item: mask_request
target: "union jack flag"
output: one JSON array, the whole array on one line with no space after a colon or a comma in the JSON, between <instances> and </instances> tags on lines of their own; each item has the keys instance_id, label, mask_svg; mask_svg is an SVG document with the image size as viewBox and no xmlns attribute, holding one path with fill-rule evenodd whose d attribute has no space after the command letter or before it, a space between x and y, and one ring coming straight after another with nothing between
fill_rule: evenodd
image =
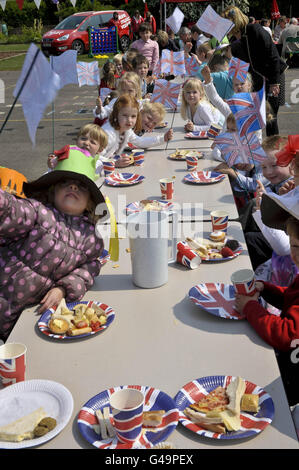
<instances>
[{"instance_id":1,"label":"union jack flag","mask_svg":"<svg viewBox=\"0 0 299 470\"><path fill-rule=\"evenodd\" d=\"M94 86L95 85L99 85L100 81L100 76L99 72L98 63L97 61L94 61L89 63L87 62L77 62L78 81L80 87L84 85Z\"/></svg>"},{"instance_id":2,"label":"union jack flag","mask_svg":"<svg viewBox=\"0 0 299 470\"><path fill-rule=\"evenodd\" d=\"M188 58L185 59L185 63L186 75L189 76L197 76L197 74L199 70L199 65L197 61L193 55L192 57Z\"/></svg>"},{"instance_id":3,"label":"union jack flag","mask_svg":"<svg viewBox=\"0 0 299 470\"><path fill-rule=\"evenodd\" d=\"M155 81L155 86L152 94L151 101L153 102L157 101L162 103L166 108L176 109L181 85L173 83L173 84L166 80L160 79Z\"/></svg>"},{"instance_id":4,"label":"union jack flag","mask_svg":"<svg viewBox=\"0 0 299 470\"><path fill-rule=\"evenodd\" d=\"M25 359L25 354L23 354L17 358L9 359L2 359L0 363L0 375L4 386L12 385L13 384L25 380L25 366L26 368Z\"/></svg>"},{"instance_id":5,"label":"union jack flag","mask_svg":"<svg viewBox=\"0 0 299 470\"><path fill-rule=\"evenodd\" d=\"M254 132L247 135L241 138L238 132L226 133L222 133L215 137L214 142L220 149L222 157L225 161L228 166L231 167L238 163L252 163L256 161L260 162L267 158L266 154L260 144L259 140Z\"/></svg>"},{"instance_id":6,"label":"union jack flag","mask_svg":"<svg viewBox=\"0 0 299 470\"><path fill-rule=\"evenodd\" d=\"M249 65L249 63L247 63L237 58L233 57L232 57L231 61L230 59L228 74L232 79L236 79L243 83L246 79L248 71Z\"/></svg>"},{"instance_id":7,"label":"union jack flag","mask_svg":"<svg viewBox=\"0 0 299 470\"><path fill-rule=\"evenodd\" d=\"M184 55L184 51L175 52L167 49L163 49L165 50L162 50L162 55L160 60L161 64L161 73L168 73L172 75L183 75L186 73Z\"/></svg>"},{"instance_id":8,"label":"union jack flag","mask_svg":"<svg viewBox=\"0 0 299 470\"><path fill-rule=\"evenodd\" d=\"M243 136L248 133L264 128L266 124L265 99L264 85L258 92L248 93L237 93L227 100L231 110L235 117L240 136Z\"/></svg>"},{"instance_id":9,"label":"union jack flag","mask_svg":"<svg viewBox=\"0 0 299 470\"><path fill-rule=\"evenodd\" d=\"M197 305L212 314L223 318L240 320L243 317L234 309L235 299L235 291L233 285L218 283L207 283L205 284L199 284L191 288L189 292L189 298Z\"/></svg>"},{"instance_id":10,"label":"union jack flag","mask_svg":"<svg viewBox=\"0 0 299 470\"><path fill-rule=\"evenodd\" d=\"M161 75L161 61L159 60L156 64L153 70L153 74L156 78L157 77Z\"/></svg>"}]
</instances>

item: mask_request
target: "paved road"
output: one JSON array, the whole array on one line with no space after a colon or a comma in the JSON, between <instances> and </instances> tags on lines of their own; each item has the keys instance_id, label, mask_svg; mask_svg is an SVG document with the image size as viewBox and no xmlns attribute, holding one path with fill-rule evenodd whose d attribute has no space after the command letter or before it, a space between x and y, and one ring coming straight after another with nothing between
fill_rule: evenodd
<instances>
[{"instance_id":1,"label":"paved road","mask_svg":"<svg viewBox=\"0 0 299 470\"><path fill-rule=\"evenodd\" d=\"M54 114L52 106L48 107L39 125L36 136L36 146L32 147L22 109L21 104L16 104L8 122L0 135L0 165L7 166L18 170L26 175L28 179L35 179L47 170L46 162L48 153L52 151L54 142L54 148L58 149L67 144L74 144L79 128L86 123L93 121L92 111L98 91L95 87L68 85L59 92L54 104ZM279 117L280 134L294 134L299 133L299 70L293 68L286 71L286 105L280 108ZM1 98L1 86L4 82L4 103L0 103L0 128L14 100L13 91L20 72L1 72L0 95Z\"/></svg>"}]
</instances>

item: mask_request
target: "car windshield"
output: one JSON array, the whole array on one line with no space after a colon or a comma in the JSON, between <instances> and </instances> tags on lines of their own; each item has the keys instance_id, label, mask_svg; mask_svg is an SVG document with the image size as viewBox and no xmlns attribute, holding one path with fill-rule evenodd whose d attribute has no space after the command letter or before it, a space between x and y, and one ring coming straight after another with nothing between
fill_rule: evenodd
<instances>
[{"instance_id":1,"label":"car windshield","mask_svg":"<svg viewBox=\"0 0 299 470\"><path fill-rule=\"evenodd\" d=\"M57 30L67 30L76 29L85 18L86 20L86 16L71 16L66 18L57 25L54 29Z\"/></svg>"}]
</instances>

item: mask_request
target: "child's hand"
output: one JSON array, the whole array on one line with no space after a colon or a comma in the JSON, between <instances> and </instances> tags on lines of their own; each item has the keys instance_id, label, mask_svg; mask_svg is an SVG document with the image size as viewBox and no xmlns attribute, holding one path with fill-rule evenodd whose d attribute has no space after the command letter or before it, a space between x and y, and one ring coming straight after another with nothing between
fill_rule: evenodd
<instances>
[{"instance_id":1,"label":"child's hand","mask_svg":"<svg viewBox=\"0 0 299 470\"><path fill-rule=\"evenodd\" d=\"M211 76L210 69L207 65L202 68L201 73L203 77L206 84L210 83L212 79Z\"/></svg>"},{"instance_id":2,"label":"child's hand","mask_svg":"<svg viewBox=\"0 0 299 470\"><path fill-rule=\"evenodd\" d=\"M60 302L65 296L65 292L63 288L61 287L57 287L50 289L48 292L40 302L41 305L39 309L38 308L38 313L42 313L44 312L50 308L57 306Z\"/></svg>"},{"instance_id":3,"label":"child's hand","mask_svg":"<svg viewBox=\"0 0 299 470\"><path fill-rule=\"evenodd\" d=\"M200 60L196 54L192 53L191 52L191 56L197 61L198 65L201 65L202 64L202 60L201 62Z\"/></svg>"},{"instance_id":4,"label":"child's hand","mask_svg":"<svg viewBox=\"0 0 299 470\"><path fill-rule=\"evenodd\" d=\"M189 121L185 124L184 128L186 132L192 132L194 129L194 124L190 121Z\"/></svg>"},{"instance_id":5,"label":"child's hand","mask_svg":"<svg viewBox=\"0 0 299 470\"><path fill-rule=\"evenodd\" d=\"M119 167L120 168L129 166L132 162L131 158L126 154L122 154L119 159L115 161L115 167Z\"/></svg>"},{"instance_id":6,"label":"child's hand","mask_svg":"<svg viewBox=\"0 0 299 470\"><path fill-rule=\"evenodd\" d=\"M166 142L172 139L173 137L173 130L172 128L168 130L164 135L164 141Z\"/></svg>"},{"instance_id":7,"label":"child's hand","mask_svg":"<svg viewBox=\"0 0 299 470\"><path fill-rule=\"evenodd\" d=\"M260 208L260 207L262 196L265 192L265 188L263 184L262 184L260 180L257 180L257 185L256 198L256 209L259 210Z\"/></svg>"},{"instance_id":8,"label":"child's hand","mask_svg":"<svg viewBox=\"0 0 299 470\"><path fill-rule=\"evenodd\" d=\"M48 157L48 162L47 160L48 168L53 169L55 168L58 162L57 156L54 154L49 154Z\"/></svg>"},{"instance_id":9,"label":"child's hand","mask_svg":"<svg viewBox=\"0 0 299 470\"><path fill-rule=\"evenodd\" d=\"M96 102L96 111L98 115L101 111L102 107L102 101L100 97L97 97Z\"/></svg>"},{"instance_id":10,"label":"child's hand","mask_svg":"<svg viewBox=\"0 0 299 470\"><path fill-rule=\"evenodd\" d=\"M296 186L294 180L289 180L281 186L278 192L279 195L283 195L294 189Z\"/></svg>"},{"instance_id":11,"label":"child's hand","mask_svg":"<svg viewBox=\"0 0 299 470\"><path fill-rule=\"evenodd\" d=\"M238 177L237 176L235 170L227 165L226 163L220 163L219 165L214 168L213 167L213 171L219 172L225 174L226 174L234 178Z\"/></svg>"},{"instance_id":12,"label":"child's hand","mask_svg":"<svg viewBox=\"0 0 299 470\"><path fill-rule=\"evenodd\" d=\"M259 293L263 291L264 287L264 283L260 281L255 281L255 288Z\"/></svg>"},{"instance_id":13,"label":"child's hand","mask_svg":"<svg viewBox=\"0 0 299 470\"><path fill-rule=\"evenodd\" d=\"M241 314L243 314L245 307L249 301L253 300L257 301L259 297L259 292L257 292L251 296L247 296L238 294L236 292L235 302L234 306L235 310Z\"/></svg>"}]
</instances>

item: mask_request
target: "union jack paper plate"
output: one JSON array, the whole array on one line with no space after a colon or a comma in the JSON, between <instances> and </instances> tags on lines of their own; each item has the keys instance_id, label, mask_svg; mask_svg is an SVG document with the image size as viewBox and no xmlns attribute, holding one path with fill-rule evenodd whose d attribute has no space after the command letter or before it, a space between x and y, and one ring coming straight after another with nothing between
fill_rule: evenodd
<instances>
[{"instance_id":1,"label":"union jack paper plate","mask_svg":"<svg viewBox=\"0 0 299 470\"><path fill-rule=\"evenodd\" d=\"M165 393L155 388L146 386L134 385L126 385L108 389L91 398L81 409L78 415L78 424L79 430L84 438L95 447L102 449L121 449L132 448L136 449L145 448L151 448L160 442L165 441L170 434L174 431L178 423L179 413L172 398ZM103 440L101 436L95 411L99 409L103 410L104 407L109 406L110 396L116 391L123 388L132 388L140 390L145 395L145 400L144 411L157 410L165 410L162 422L159 426L154 428L153 431L148 428L144 428L141 438L131 446L127 444L120 443L116 437ZM110 420L113 425L113 419L111 409L110 410Z\"/></svg>"},{"instance_id":2,"label":"union jack paper plate","mask_svg":"<svg viewBox=\"0 0 299 470\"><path fill-rule=\"evenodd\" d=\"M228 431L225 433L216 433L204 429L199 425L192 422L183 412L189 405L195 403L204 395L206 395L219 386L226 388L235 377L222 375L220 376L210 376L197 379L192 381L185 385L177 394L174 399L176 405L180 412L179 422L185 427L198 435L215 439L241 439L255 436L266 428L272 422L274 415L274 404L270 395L260 387L250 382L245 380L246 386L245 394L257 394L259 397L259 410L257 413L241 412L241 428L237 431Z\"/></svg>"},{"instance_id":3,"label":"union jack paper plate","mask_svg":"<svg viewBox=\"0 0 299 470\"><path fill-rule=\"evenodd\" d=\"M38 327L43 334L54 339L65 340L70 340L79 339L85 337L92 336L97 333L106 329L110 326L113 321L115 317L115 313L113 309L107 305L100 302L90 301L79 301L66 304L70 311L78 304L85 304L92 309L92 305L94 304L100 307L106 314L107 318L107 322L94 331L80 335L74 336L69 336L65 334L61 335L52 333L48 327L48 325L51 315L56 311L53 308L46 310L41 316L38 322Z\"/></svg>"},{"instance_id":4,"label":"union jack paper plate","mask_svg":"<svg viewBox=\"0 0 299 470\"><path fill-rule=\"evenodd\" d=\"M172 160L178 160L185 161L187 156L191 156L193 157L195 156L199 159L203 158L204 156L203 152L195 150L188 150L190 151L183 150L182 153L176 153L176 152L169 155L168 158Z\"/></svg>"},{"instance_id":5,"label":"union jack paper plate","mask_svg":"<svg viewBox=\"0 0 299 470\"><path fill-rule=\"evenodd\" d=\"M240 245L239 248L232 253L234 254L228 257L216 258L207 258L201 257L202 262L215 263L219 262L223 262L231 260L235 258L241 254L243 250L243 249ZM217 251L219 250L214 250ZM211 251L213 251L212 249Z\"/></svg>"},{"instance_id":6,"label":"union jack paper plate","mask_svg":"<svg viewBox=\"0 0 299 470\"><path fill-rule=\"evenodd\" d=\"M191 301L204 310L213 315L226 319L237 320L241 320L245 318L234 309L235 297L235 290L233 285L218 283L203 283L193 286L190 290L188 294Z\"/></svg>"},{"instance_id":7,"label":"union jack paper plate","mask_svg":"<svg viewBox=\"0 0 299 470\"><path fill-rule=\"evenodd\" d=\"M111 174L105 178L105 183L110 186L128 186L140 183L145 177L140 175L129 173L120 173L116 172Z\"/></svg>"},{"instance_id":8,"label":"union jack paper plate","mask_svg":"<svg viewBox=\"0 0 299 470\"><path fill-rule=\"evenodd\" d=\"M207 132L208 131L192 131L194 132L189 132L185 134L185 138L190 139L208 139Z\"/></svg>"},{"instance_id":9,"label":"union jack paper plate","mask_svg":"<svg viewBox=\"0 0 299 470\"><path fill-rule=\"evenodd\" d=\"M188 183L201 184L209 184L216 183L222 181L225 177L225 175L217 172L209 171L205 170L203 171L195 171L186 175L183 180Z\"/></svg>"},{"instance_id":10,"label":"union jack paper plate","mask_svg":"<svg viewBox=\"0 0 299 470\"><path fill-rule=\"evenodd\" d=\"M152 210L159 211L168 212L173 208L173 204L171 202L164 200L147 200L148 203L153 203L155 204L155 208L151 209L145 209L145 204L141 201L134 202L127 205L126 207L126 211L127 215L134 213L140 212L144 210Z\"/></svg>"},{"instance_id":11,"label":"union jack paper plate","mask_svg":"<svg viewBox=\"0 0 299 470\"><path fill-rule=\"evenodd\" d=\"M9 386L0 391L0 425L3 426L16 420L32 412L41 407L44 409L48 416L56 419L57 423L56 427L43 436L17 442L8 442L0 440L0 449L17 449L38 446L53 438L62 431L69 421L72 415L73 409L73 397L69 390L62 384L48 380L34 379L32 380L26 380Z\"/></svg>"}]
</instances>

